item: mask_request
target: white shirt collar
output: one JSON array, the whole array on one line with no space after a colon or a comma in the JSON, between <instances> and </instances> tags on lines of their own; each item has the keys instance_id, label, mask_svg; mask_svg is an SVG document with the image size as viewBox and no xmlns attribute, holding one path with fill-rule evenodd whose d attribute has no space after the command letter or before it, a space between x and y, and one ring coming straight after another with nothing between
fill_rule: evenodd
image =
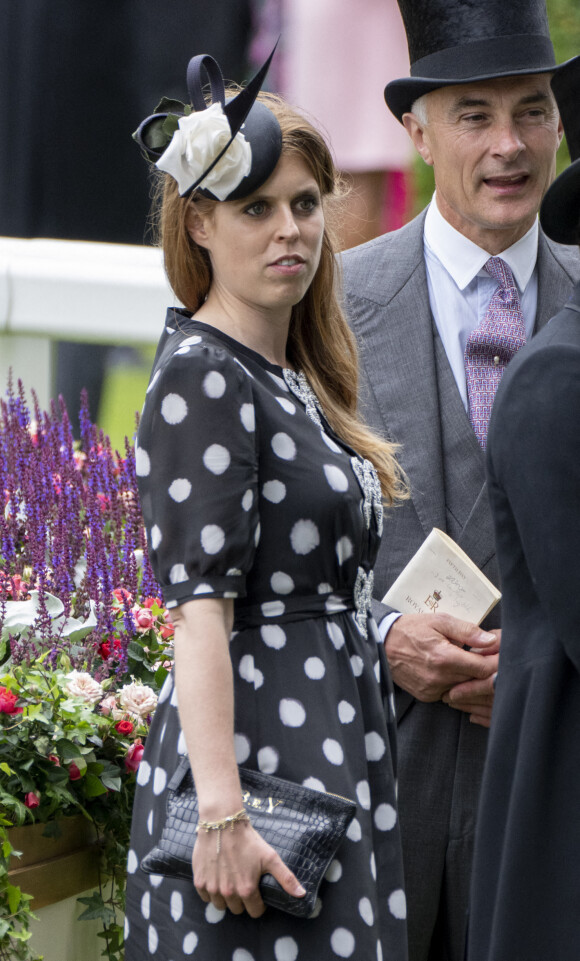
<instances>
[{"instance_id":1,"label":"white shirt collar","mask_svg":"<svg viewBox=\"0 0 580 961\"><path fill-rule=\"evenodd\" d=\"M427 211L424 229L425 243L451 276L459 289L463 291L481 270L491 255L471 241L449 224L440 212L436 202L435 193ZM511 269L520 292L524 291L536 266L539 231L537 217L529 231L512 246L501 252L501 258L505 260Z\"/></svg>"}]
</instances>

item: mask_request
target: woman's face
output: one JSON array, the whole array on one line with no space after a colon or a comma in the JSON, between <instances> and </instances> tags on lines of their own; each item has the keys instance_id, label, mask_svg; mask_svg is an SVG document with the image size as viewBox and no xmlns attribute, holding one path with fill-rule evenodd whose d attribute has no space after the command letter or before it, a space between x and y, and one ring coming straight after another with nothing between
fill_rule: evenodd
<instances>
[{"instance_id":1,"label":"woman's face","mask_svg":"<svg viewBox=\"0 0 580 961\"><path fill-rule=\"evenodd\" d=\"M191 214L189 222L189 231L194 240L209 251L213 270L212 291L226 298L229 303L237 301L263 312L289 317L292 306L302 299L312 281L320 260L324 223L320 190L309 168L298 154L290 154L281 158L271 176L259 190L243 200L215 204L208 215Z\"/></svg>"}]
</instances>

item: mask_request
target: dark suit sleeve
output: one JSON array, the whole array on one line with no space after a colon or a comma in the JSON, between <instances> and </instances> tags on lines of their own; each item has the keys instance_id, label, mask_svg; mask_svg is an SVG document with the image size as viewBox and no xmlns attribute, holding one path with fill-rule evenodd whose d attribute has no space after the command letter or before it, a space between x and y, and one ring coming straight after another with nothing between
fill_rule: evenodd
<instances>
[{"instance_id":1,"label":"dark suit sleeve","mask_svg":"<svg viewBox=\"0 0 580 961\"><path fill-rule=\"evenodd\" d=\"M498 402L493 414L489 437L489 467L491 483L499 485L508 500L529 572L541 606L552 623L568 656L580 672L580 346L552 344L527 356L524 363L517 365L515 376L506 378L506 390L498 394Z\"/></svg>"}]
</instances>

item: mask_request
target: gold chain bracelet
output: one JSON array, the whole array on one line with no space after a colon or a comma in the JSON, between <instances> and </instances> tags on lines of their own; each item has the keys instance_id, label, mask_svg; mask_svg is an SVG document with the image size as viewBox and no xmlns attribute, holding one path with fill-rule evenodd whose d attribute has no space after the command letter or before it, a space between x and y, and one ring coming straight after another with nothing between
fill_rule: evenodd
<instances>
[{"instance_id":1,"label":"gold chain bracelet","mask_svg":"<svg viewBox=\"0 0 580 961\"><path fill-rule=\"evenodd\" d=\"M221 849L221 832L229 827L232 832L236 823L245 822L249 822L250 818L246 810L243 808L234 814L220 820L212 821L206 821L200 820L196 829L196 833L203 829L207 833L210 831L217 831L217 854L219 854Z\"/></svg>"}]
</instances>

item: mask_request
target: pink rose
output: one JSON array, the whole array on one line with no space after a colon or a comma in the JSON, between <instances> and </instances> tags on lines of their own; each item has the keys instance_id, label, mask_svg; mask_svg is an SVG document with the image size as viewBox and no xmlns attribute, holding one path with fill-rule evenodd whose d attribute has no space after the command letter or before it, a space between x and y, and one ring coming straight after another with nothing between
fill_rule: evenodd
<instances>
[{"instance_id":1,"label":"pink rose","mask_svg":"<svg viewBox=\"0 0 580 961\"><path fill-rule=\"evenodd\" d=\"M75 781L80 780L82 776L81 772L79 768L75 762L71 762L68 769L69 777L70 781Z\"/></svg>"},{"instance_id":2,"label":"pink rose","mask_svg":"<svg viewBox=\"0 0 580 961\"><path fill-rule=\"evenodd\" d=\"M100 712L105 715L108 716L116 709L117 705L116 699L113 695L109 695L109 696L103 699L100 704L99 707Z\"/></svg>"},{"instance_id":3,"label":"pink rose","mask_svg":"<svg viewBox=\"0 0 580 961\"><path fill-rule=\"evenodd\" d=\"M101 684L94 679L89 673L73 670L66 675L67 680L66 689L67 693L73 696L78 697L87 702L93 704L102 699L103 692Z\"/></svg>"},{"instance_id":4,"label":"pink rose","mask_svg":"<svg viewBox=\"0 0 580 961\"><path fill-rule=\"evenodd\" d=\"M39 795L34 792L28 792L25 796L24 803L27 808L32 809L37 808L40 804L40 799Z\"/></svg>"},{"instance_id":5,"label":"pink rose","mask_svg":"<svg viewBox=\"0 0 580 961\"><path fill-rule=\"evenodd\" d=\"M155 617L148 608L141 608L135 607L133 611L134 616L137 628L140 632L145 632L151 629L155 621Z\"/></svg>"},{"instance_id":6,"label":"pink rose","mask_svg":"<svg viewBox=\"0 0 580 961\"><path fill-rule=\"evenodd\" d=\"M133 598L130 592L123 588L116 588L112 593L115 600L118 604L123 605L126 599L127 603L132 603Z\"/></svg>"},{"instance_id":7,"label":"pink rose","mask_svg":"<svg viewBox=\"0 0 580 961\"><path fill-rule=\"evenodd\" d=\"M61 766L60 761L60 760L57 755L53 754L49 754L48 756L48 760L52 762L54 765L59 767Z\"/></svg>"},{"instance_id":8,"label":"pink rose","mask_svg":"<svg viewBox=\"0 0 580 961\"><path fill-rule=\"evenodd\" d=\"M128 772L135 772L137 771L144 752L144 747L140 738L137 738L133 744L129 748L125 760L125 766Z\"/></svg>"},{"instance_id":9,"label":"pink rose","mask_svg":"<svg viewBox=\"0 0 580 961\"><path fill-rule=\"evenodd\" d=\"M157 696L152 688L137 681L123 686L119 693L119 704L123 711L138 718L145 718L154 713L157 703Z\"/></svg>"}]
</instances>

